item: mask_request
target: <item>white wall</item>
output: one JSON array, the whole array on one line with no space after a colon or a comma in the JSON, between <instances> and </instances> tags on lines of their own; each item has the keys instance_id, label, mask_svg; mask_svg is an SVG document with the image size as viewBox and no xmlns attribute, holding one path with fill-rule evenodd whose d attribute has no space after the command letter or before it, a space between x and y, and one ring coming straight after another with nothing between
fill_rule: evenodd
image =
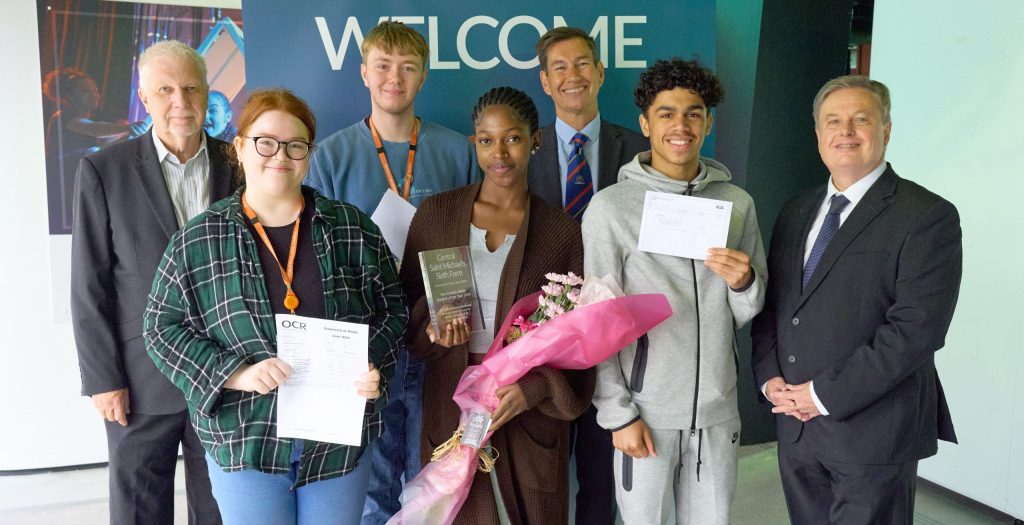
<instances>
[{"instance_id":1,"label":"white wall","mask_svg":"<svg viewBox=\"0 0 1024 525\"><path fill-rule=\"evenodd\" d=\"M54 290L52 272L64 277L64 268L52 269L50 253L69 253L69 236L53 237L53 246L47 228L45 173L36 2L24 0L4 3L4 16L0 17L0 68L5 78L0 84L0 100L4 100L4 125L0 127L0 165L4 174L0 200L0 242L5 247L0 255L0 362L0 397L4 422L0 434L0 471L31 469L104 462L108 459L102 422L88 399L79 396L80 380L70 323L55 321L53 294L67 294L66 290ZM240 0L161 2L239 8Z\"/></svg>"},{"instance_id":2,"label":"white wall","mask_svg":"<svg viewBox=\"0 0 1024 525\"><path fill-rule=\"evenodd\" d=\"M3 283L0 304L1 331L0 342L0 397L4 402L4 432L0 433L0 471L107 461L103 428L88 400L78 396L80 382L70 325L53 323L50 248L47 218L39 57L35 2L14 2L4 6L6 16L0 18L0 68L7 78L0 84L5 105L5 125L0 127L0 140L5 176L0 198L0 236L6 248L0 258L0 279Z\"/></svg>"},{"instance_id":3,"label":"white wall","mask_svg":"<svg viewBox=\"0 0 1024 525\"><path fill-rule=\"evenodd\" d=\"M875 4L871 75L889 86L893 97L893 131L887 157L900 175L914 180L952 201L960 211L964 238L964 273L958 306L945 349L937 353L937 364L961 444L941 444L938 456L922 462L919 473L927 479L1020 518L1024 518L1024 376L1022 329L1024 322L1024 285L1021 244L1024 239L1024 24L1024 4L1018 0L982 0L971 2L924 0L880 0Z\"/></svg>"}]
</instances>

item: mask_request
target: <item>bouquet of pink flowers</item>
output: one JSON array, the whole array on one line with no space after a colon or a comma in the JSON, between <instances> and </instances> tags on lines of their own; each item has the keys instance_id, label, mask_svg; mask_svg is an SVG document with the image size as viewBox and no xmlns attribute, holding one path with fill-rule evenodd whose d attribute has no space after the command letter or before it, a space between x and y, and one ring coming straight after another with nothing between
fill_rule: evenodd
<instances>
[{"instance_id":1,"label":"bouquet of pink flowers","mask_svg":"<svg viewBox=\"0 0 1024 525\"><path fill-rule=\"evenodd\" d=\"M515 318L505 337L505 343L511 343L517 340L526 333L536 328L555 317L575 308L578 304L584 279L569 271L568 275L549 273L544 276L550 281L542 287L543 294L538 296L538 305L532 315L527 318L520 315Z\"/></svg>"},{"instance_id":2,"label":"bouquet of pink flowers","mask_svg":"<svg viewBox=\"0 0 1024 525\"><path fill-rule=\"evenodd\" d=\"M564 369L587 369L606 359L669 317L673 312L664 294L647 294L624 297L610 278L584 280L572 273L568 275L548 274L549 283L540 291L520 299L511 309L498 333L507 335L497 337L480 365L467 367L452 397L461 409L460 427L449 441L436 450L433 459L416 478L406 484L402 495L403 509L387 523L392 524L452 524L467 496L475 470L489 471L495 460L480 445L489 439L489 416L498 406L497 389L515 382L536 366ZM463 433L476 435L470 442L478 444L469 446Z\"/></svg>"}]
</instances>

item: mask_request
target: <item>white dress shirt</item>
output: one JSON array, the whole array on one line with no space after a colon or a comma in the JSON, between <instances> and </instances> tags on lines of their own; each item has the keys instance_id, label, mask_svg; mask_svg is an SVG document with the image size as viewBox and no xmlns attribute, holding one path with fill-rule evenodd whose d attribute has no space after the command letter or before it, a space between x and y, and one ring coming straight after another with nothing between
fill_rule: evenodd
<instances>
[{"instance_id":1,"label":"white dress shirt","mask_svg":"<svg viewBox=\"0 0 1024 525\"><path fill-rule=\"evenodd\" d=\"M830 206L830 200L834 194L841 194L847 198L849 202L840 214L839 218L841 227L871 186L880 178L886 167L885 160L878 167L856 182L841 192L835 187L832 177L830 177L825 196L820 207L805 244L804 263L805 265L813 248L814 243L820 231Z\"/></svg>"},{"instance_id":2,"label":"white dress shirt","mask_svg":"<svg viewBox=\"0 0 1024 525\"><path fill-rule=\"evenodd\" d=\"M152 135L168 192L172 202L179 228L189 220L203 211L210 205L209 180L209 159L207 151L207 142L205 132L200 132L201 142L198 152L190 159L183 163L166 147L154 131Z\"/></svg>"}]
</instances>

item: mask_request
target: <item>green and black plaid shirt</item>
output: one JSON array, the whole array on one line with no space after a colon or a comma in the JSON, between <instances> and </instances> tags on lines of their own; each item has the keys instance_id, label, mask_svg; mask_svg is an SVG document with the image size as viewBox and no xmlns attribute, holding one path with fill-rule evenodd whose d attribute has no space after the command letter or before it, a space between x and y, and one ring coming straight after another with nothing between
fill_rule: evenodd
<instances>
[{"instance_id":1,"label":"green and black plaid shirt","mask_svg":"<svg viewBox=\"0 0 1024 525\"><path fill-rule=\"evenodd\" d=\"M253 364L277 355L275 323L254 238L248 229L239 198L244 187L187 223L171 240L158 269L143 322L147 351L158 367L185 395L193 423L206 451L226 470L254 469L267 473L288 473L292 438L276 438L276 390L266 395L222 388L226 380L243 363ZM369 360L382 372L381 392L386 393L386 379L393 373L395 358L408 317L395 265L377 226L356 208L316 194L311 231L325 291L326 318L370 325ZM306 440L295 486L344 475L355 467L363 448ZM364 445L380 436L384 426L379 412L387 402L385 394L374 402L368 402L363 431Z\"/></svg>"}]
</instances>

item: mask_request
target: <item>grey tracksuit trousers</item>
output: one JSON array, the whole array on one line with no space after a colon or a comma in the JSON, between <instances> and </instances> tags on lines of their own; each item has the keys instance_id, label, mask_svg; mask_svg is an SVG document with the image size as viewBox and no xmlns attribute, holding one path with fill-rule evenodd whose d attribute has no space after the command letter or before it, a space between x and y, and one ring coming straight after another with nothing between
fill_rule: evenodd
<instances>
[{"instance_id":1,"label":"grey tracksuit trousers","mask_svg":"<svg viewBox=\"0 0 1024 525\"><path fill-rule=\"evenodd\" d=\"M651 429L658 457L636 459L615 450L616 500L625 525L661 525L670 523L673 514L678 525L728 525L730 518L730 505L735 492L740 423L739 417L717 425L698 430L692 437L689 430L671 430Z\"/></svg>"}]
</instances>

